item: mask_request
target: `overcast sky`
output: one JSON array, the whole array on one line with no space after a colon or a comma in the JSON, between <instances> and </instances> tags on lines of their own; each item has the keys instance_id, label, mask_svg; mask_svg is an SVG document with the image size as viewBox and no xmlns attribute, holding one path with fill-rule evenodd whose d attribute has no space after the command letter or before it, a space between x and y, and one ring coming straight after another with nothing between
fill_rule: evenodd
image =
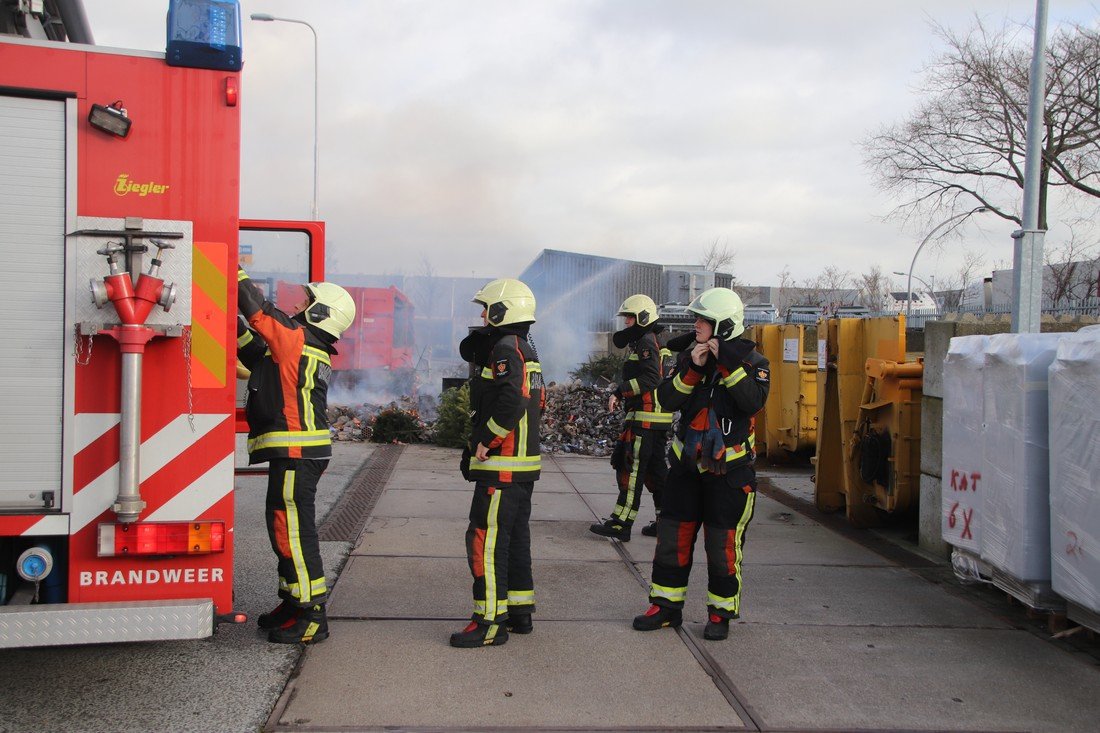
<instances>
[{"instance_id":1,"label":"overcast sky","mask_svg":"<svg viewBox=\"0 0 1100 733\"><path fill-rule=\"evenodd\" d=\"M978 15L994 22L1034 20L1035 0L665 0L315 0L244 0L242 217L310 218L313 162L313 37L303 25L248 21L256 11L310 22L320 38L319 208L339 271L424 273L427 259L437 275L517 275L544 247L669 264L694 262L715 239L737 251L736 276L749 284L772 284L785 266L800 280L831 264L858 274L877 262L886 272L905 270L926 230L882 220L895 203L875 190L856 143L882 124L901 120L916 104L919 72L940 50L931 21L962 30ZM84 0L97 44L163 51L167 0ZM975 217L957 240L921 256L915 275L947 279L957 268L962 248L983 253L989 265L1012 263L1011 227L990 217L983 229ZM1093 0L1050 0L1050 29L1065 21L1096 23L1099 5ZM1059 240L1054 220L1048 242Z\"/></svg>"}]
</instances>

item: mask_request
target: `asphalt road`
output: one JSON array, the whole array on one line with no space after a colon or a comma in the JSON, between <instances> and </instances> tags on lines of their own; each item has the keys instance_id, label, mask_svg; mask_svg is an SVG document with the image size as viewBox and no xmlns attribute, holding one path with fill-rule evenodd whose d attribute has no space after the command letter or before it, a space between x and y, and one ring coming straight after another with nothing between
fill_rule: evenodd
<instances>
[{"instance_id":1,"label":"asphalt road","mask_svg":"<svg viewBox=\"0 0 1100 733\"><path fill-rule=\"evenodd\" d=\"M251 617L247 625L223 625L213 637L204 640L21 649L0 652L0 732L84 731L255 732L263 727L302 651L298 646L271 645L255 628L254 617L275 605L275 568L263 521L266 475L237 475L235 482L236 509L235 606ZM337 443L334 447L334 457L318 488L318 518L322 518L343 493L350 478L374 448L369 444ZM351 544L343 542L322 542L326 573L332 579L344 562Z\"/></svg>"}]
</instances>

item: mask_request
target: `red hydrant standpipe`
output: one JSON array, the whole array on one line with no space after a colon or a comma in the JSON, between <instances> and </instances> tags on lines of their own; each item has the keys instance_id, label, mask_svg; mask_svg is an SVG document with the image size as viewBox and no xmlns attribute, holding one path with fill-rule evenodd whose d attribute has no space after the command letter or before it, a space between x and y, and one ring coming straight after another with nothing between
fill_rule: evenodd
<instances>
[{"instance_id":1,"label":"red hydrant standpipe","mask_svg":"<svg viewBox=\"0 0 1100 733\"><path fill-rule=\"evenodd\" d=\"M121 353L121 398L119 488L113 509L121 523L136 522L146 505L140 495L140 421L142 397L142 367L145 345L158 334L144 323L154 306L160 304L167 313L175 299L175 285L166 286L158 275L161 263L159 251L172 245L153 240L158 247L157 257L152 259L149 271L139 277L136 290L132 285L129 272L120 272L115 257L123 248L111 244L99 253L107 255L111 273L103 278L103 283L91 282L93 300L101 309L108 300L113 303L122 324L101 331L118 340Z\"/></svg>"}]
</instances>

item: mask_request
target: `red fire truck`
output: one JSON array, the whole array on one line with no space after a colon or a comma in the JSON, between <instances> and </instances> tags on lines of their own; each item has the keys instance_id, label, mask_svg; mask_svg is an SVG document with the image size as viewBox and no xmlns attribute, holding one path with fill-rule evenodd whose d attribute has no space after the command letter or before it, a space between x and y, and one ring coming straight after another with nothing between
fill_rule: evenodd
<instances>
[{"instance_id":1,"label":"red fire truck","mask_svg":"<svg viewBox=\"0 0 1100 733\"><path fill-rule=\"evenodd\" d=\"M243 620L233 609L236 268L238 261L240 126L240 73L233 70L180 66L188 57L133 51L0 35L0 290L0 322L6 333L0 356L0 404L4 405L0 447L0 647L208 637L219 619ZM308 279L321 279L314 250Z\"/></svg>"}]
</instances>

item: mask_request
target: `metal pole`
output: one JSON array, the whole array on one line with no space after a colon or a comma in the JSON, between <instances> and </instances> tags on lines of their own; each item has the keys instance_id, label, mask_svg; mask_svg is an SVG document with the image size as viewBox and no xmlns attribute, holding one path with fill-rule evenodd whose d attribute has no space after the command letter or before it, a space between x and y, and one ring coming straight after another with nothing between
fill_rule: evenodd
<instances>
[{"instance_id":1,"label":"metal pole","mask_svg":"<svg viewBox=\"0 0 1100 733\"><path fill-rule=\"evenodd\" d=\"M142 353L125 353L121 354L121 405L120 428L119 487L114 509L120 522L126 523L135 522L146 505L140 494L140 424L142 385Z\"/></svg>"},{"instance_id":2,"label":"metal pole","mask_svg":"<svg viewBox=\"0 0 1100 733\"><path fill-rule=\"evenodd\" d=\"M1044 125L1046 58L1047 0L1037 0L1033 54L1030 72L1022 220L1021 229L1013 233L1014 247L1014 272L1013 276L1015 295L1012 308L1012 331L1018 333L1036 333L1040 331L1041 309L1043 244L1045 232L1038 229L1039 193L1041 166L1041 149Z\"/></svg>"},{"instance_id":3,"label":"metal pole","mask_svg":"<svg viewBox=\"0 0 1100 733\"><path fill-rule=\"evenodd\" d=\"M319 107L318 103L319 87L319 66L318 61L319 45L318 36L313 26L309 23L302 20L280 17L264 13L255 13L250 16L252 20L268 22L277 21L292 23L303 25L310 29L314 38L314 104L313 176L313 190L311 216L314 221L318 221L318 173Z\"/></svg>"}]
</instances>

